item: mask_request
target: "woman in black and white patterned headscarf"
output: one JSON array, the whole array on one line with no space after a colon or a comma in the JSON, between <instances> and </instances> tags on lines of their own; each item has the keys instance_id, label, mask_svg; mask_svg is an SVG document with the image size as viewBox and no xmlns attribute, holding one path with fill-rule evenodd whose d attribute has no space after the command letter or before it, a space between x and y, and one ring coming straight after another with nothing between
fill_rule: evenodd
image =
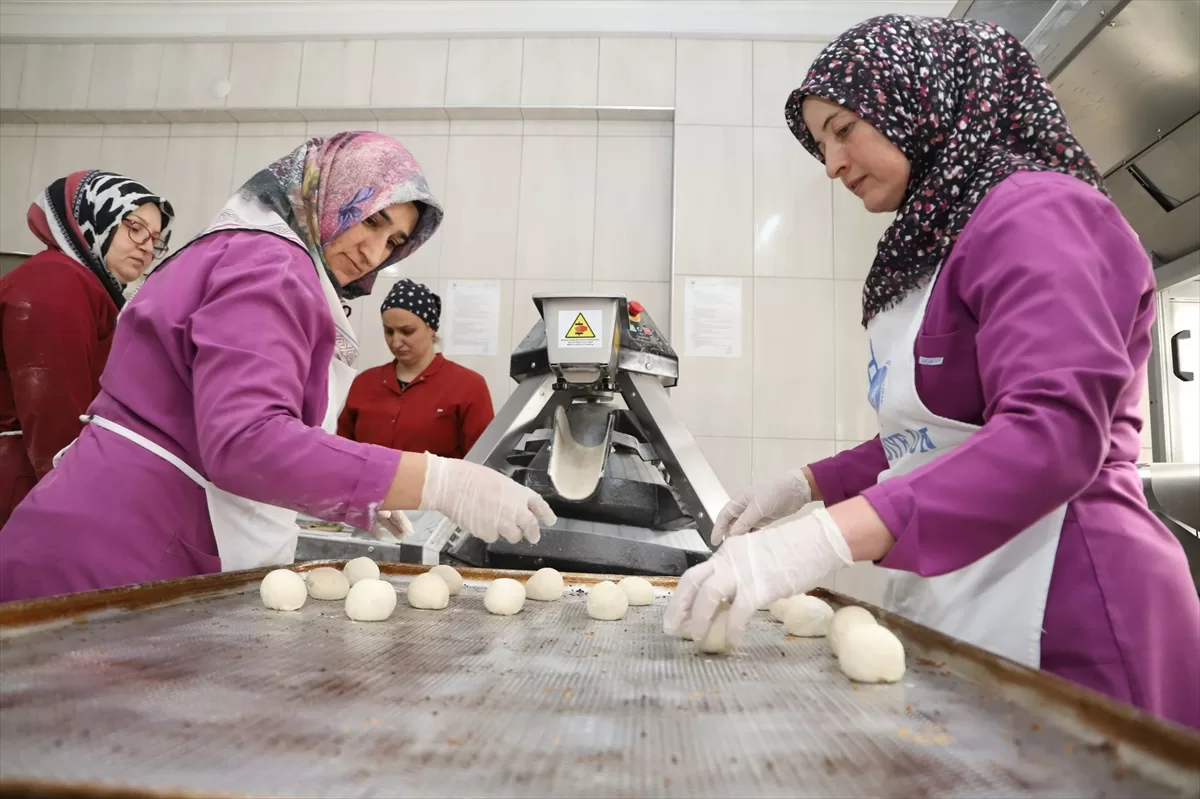
<instances>
[{"instance_id":1,"label":"woman in black and white patterned headscarf","mask_svg":"<svg viewBox=\"0 0 1200 799\"><path fill-rule=\"evenodd\" d=\"M463 458L494 417L488 385L480 374L448 360L436 352L442 304L440 297L425 285L403 278L392 287L381 306L384 337L394 361L365 371L355 381L339 421L339 434L353 440L409 451L425 451L444 457Z\"/></svg>"},{"instance_id":2,"label":"woman in black and white patterned headscarf","mask_svg":"<svg viewBox=\"0 0 1200 799\"><path fill-rule=\"evenodd\" d=\"M99 390L99 377L106 363L119 311L125 303L124 288L142 275L165 252L173 213L171 204L137 181L111 172L92 170L73 173L50 183L31 205L26 216L30 230L47 247L0 280L0 524L51 467L53 456L78 436L81 417Z\"/></svg>"}]
</instances>

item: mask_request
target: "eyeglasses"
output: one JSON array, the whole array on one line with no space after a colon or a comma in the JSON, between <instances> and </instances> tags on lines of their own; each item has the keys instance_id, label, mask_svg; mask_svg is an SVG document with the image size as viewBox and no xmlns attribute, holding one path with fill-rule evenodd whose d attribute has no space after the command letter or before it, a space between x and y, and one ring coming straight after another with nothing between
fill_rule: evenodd
<instances>
[{"instance_id":1,"label":"eyeglasses","mask_svg":"<svg viewBox=\"0 0 1200 799\"><path fill-rule=\"evenodd\" d=\"M169 233L165 237L161 234L152 234L147 227L134 217L130 216L123 219L123 224L127 228L129 237L135 244L141 245L153 240L152 251L155 259L163 257L168 250Z\"/></svg>"}]
</instances>

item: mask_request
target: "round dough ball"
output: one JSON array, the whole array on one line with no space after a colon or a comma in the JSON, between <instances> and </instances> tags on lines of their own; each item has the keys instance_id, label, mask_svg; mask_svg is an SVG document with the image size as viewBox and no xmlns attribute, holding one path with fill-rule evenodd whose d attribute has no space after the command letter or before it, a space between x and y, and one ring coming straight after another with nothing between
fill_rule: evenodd
<instances>
[{"instance_id":1,"label":"round dough ball","mask_svg":"<svg viewBox=\"0 0 1200 799\"><path fill-rule=\"evenodd\" d=\"M350 587L349 580L343 572L333 567L321 567L307 573L307 589L309 596L317 600L340 600L346 597Z\"/></svg>"},{"instance_id":2,"label":"round dough ball","mask_svg":"<svg viewBox=\"0 0 1200 799\"><path fill-rule=\"evenodd\" d=\"M620 580L617 584L625 593L630 606L638 606L653 605L655 598L654 589L652 584L645 578L638 576L629 576Z\"/></svg>"},{"instance_id":3,"label":"round dough ball","mask_svg":"<svg viewBox=\"0 0 1200 799\"><path fill-rule=\"evenodd\" d=\"M555 601L560 599L564 590L564 582L562 576L557 570L548 567L537 570L525 583L526 595L528 599L539 601Z\"/></svg>"},{"instance_id":4,"label":"round dough ball","mask_svg":"<svg viewBox=\"0 0 1200 799\"><path fill-rule=\"evenodd\" d=\"M499 578L491 583L485 592L484 603L486 609L492 614L506 616L514 615L522 610L526 597L526 590L524 585L514 579L508 578Z\"/></svg>"},{"instance_id":5,"label":"round dough ball","mask_svg":"<svg viewBox=\"0 0 1200 799\"><path fill-rule=\"evenodd\" d=\"M347 616L353 620L366 622L386 620L393 612L397 603L396 590L390 582L377 579L365 578L357 581L351 586L346 598L345 609Z\"/></svg>"},{"instance_id":6,"label":"round dough ball","mask_svg":"<svg viewBox=\"0 0 1200 799\"><path fill-rule=\"evenodd\" d=\"M822 637L826 635L834 613L832 607L818 598L804 595L791 598L782 621L786 634L799 637Z\"/></svg>"},{"instance_id":7,"label":"round dough ball","mask_svg":"<svg viewBox=\"0 0 1200 799\"><path fill-rule=\"evenodd\" d=\"M856 606L846 606L837 611L832 617L826 634L828 647L833 655L838 655L841 640L847 630L852 627L863 624L872 625L877 625L877 621L871 613L863 608Z\"/></svg>"},{"instance_id":8,"label":"round dough ball","mask_svg":"<svg viewBox=\"0 0 1200 799\"><path fill-rule=\"evenodd\" d=\"M435 574L442 578L448 589L450 597L456 595L462 590L464 582L462 577L453 567L443 564L439 564L430 569L429 573Z\"/></svg>"},{"instance_id":9,"label":"round dough ball","mask_svg":"<svg viewBox=\"0 0 1200 799\"><path fill-rule=\"evenodd\" d=\"M379 579L380 571L378 565L370 558L364 556L353 559L347 562L343 569L351 587L355 585L358 581L365 579Z\"/></svg>"},{"instance_id":10,"label":"round dough ball","mask_svg":"<svg viewBox=\"0 0 1200 799\"><path fill-rule=\"evenodd\" d=\"M437 573L430 571L417 576L409 583L407 591L407 599L410 606L417 609L429 609L438 610L446 608L449 602L450 590L444 579Z\"/></svg>"},{"instance_id":11,"label":"round dough ball","mask_svg":"<svg viewBox=\"0 0 1200 799\"><path fill-rule=\"evenodd\" d=\"M732 651L733 647L727 639L727 625L729 612L731 607L729 603L721 603L707 633L699 644L700 651L709 654L718 654Z\"/></svg>"},{"instance_id":12,"label":"round dough ball","mask_svg":"<svg viewBox=\"0 0 1200 799\"><path fill-rule=\"evenodd\" d=\"M287 569L276 569L267 574L260 585L260 596L265 606L269 609L287 611L297 610L303 606L308 596L308 590L304 580L299 574Z\"/></svg>"},{"instance_id":13,"label":"round dough ball","mask_svg":"<svg viewBox=\"0 0 1200 799\"><path fill-rule=\"evenodd\" d=\"M768 606L769 613L773 621L782 623L788 611L797 602L808 595L800 594L775 601Z\"/></svg>"},{"instance_id":14,"label":"round dough ball","mask_svg":"<svg viewBox=\"0 0 1200 799\"><path fill-rule=\"evenodd\" d=\"M625 591L612 582L607 580L596 584L589 591L586 605L588 614L592 619L607 621L613 621L623 619L628 609L629 601Z\"/></svg>"},{"instance_id":15,"label":"round dough ball","mask_svg":"<svg viewBox=\"0 0 1200 799\"><path fill-rule=\"evenodd\" d=\"M891 631L876 624L860 624L852 625L844 631L839 648L838 661L841 671L852 680L865 683L894 683L899 681L905 673L905 653L901 642Z\"/></svg>"}]
</instances>

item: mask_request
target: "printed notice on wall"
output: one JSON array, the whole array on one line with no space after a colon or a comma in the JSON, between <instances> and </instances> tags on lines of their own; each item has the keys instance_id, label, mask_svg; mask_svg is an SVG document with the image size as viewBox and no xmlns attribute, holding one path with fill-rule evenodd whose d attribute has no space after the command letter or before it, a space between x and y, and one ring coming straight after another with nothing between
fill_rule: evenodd
<instances>
[{"instance_id":1,"label":"printed notice on wall","mask_svg":"<svg viewBox=\"0 0 1200 799\"><path fill-rule=\"evenodd\" d=\"M740 357L742 353L742 280L737 278L685 278L684 316L685 324L685 355L707 357Z\"/></svg>"},{"instance_id":2,"label":"printed notice on wall","mask_svg":"<svg viewBox=\"0 0 1200 799\"><path fill-rule=\"evenodd\" d=\"M449 356L477 355L482 356L495 356L498 350L501 292L499 281L450 281L446 299L446 310L441 328L444 334L444 353Z\"/></svg>"}]
</instances>

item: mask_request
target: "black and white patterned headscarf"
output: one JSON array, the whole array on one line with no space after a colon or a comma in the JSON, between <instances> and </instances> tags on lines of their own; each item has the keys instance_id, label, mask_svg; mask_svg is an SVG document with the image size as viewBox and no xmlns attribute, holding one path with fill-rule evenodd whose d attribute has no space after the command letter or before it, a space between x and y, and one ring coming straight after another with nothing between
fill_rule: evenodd
<instances>
[{"instance_id":1,"label":"black and white patterned headscarf","mask_svg":"<svg viewBox=\"0 0 1200 799\"><path fill-rule=\"evenodd\" d=\"M864 285L863 325L922 284L941 266L978 204L994 186L1018 171L1054 171L1072 175L1102 190L1102 176L1071 131L1052 92L1031 54L1017 39L993 24L983 21L887 15L854 26L825 48L813 63L801 87L792 92L785 105L785 118L794 135L814 157L824 160L802 117L803 99L814 95L850 108L886 136L910 161L911 173L903 206L878 243L876 256Z\"/></svg>"},{"instance_id":2,"label":"black and white patterned headscarf","mask_svg":"<svg viewBox=\"0 0 1200 799\"><path fill-rule=\"evenodd\" d=\"M106 266L105 259L116 232L125 218L142 204L153 203L160 211L162 222L160 241L165 245L169 239L169 229L174 213L170 203L141 184L125 176L100 170L91 170L73 173L55 181L44 190L29 208L27 219L30 230L47 246L58 250L95 273L119 309L125 304L124 287Z\"/></svg>"},{"instance_id":3,"label":"black and white patterned headscarf","mask_svg":"<svg viewBox=\"0 0 1200 799\"><path fill-rule=\"evenodd\" d=\"M388 293L381 307L381 313L391 309L401 309L409 311L424 321L435 333L439 326L441 306L440 297L424 285L405 278L398 281Z\"/></svg>"}]
</instances>

